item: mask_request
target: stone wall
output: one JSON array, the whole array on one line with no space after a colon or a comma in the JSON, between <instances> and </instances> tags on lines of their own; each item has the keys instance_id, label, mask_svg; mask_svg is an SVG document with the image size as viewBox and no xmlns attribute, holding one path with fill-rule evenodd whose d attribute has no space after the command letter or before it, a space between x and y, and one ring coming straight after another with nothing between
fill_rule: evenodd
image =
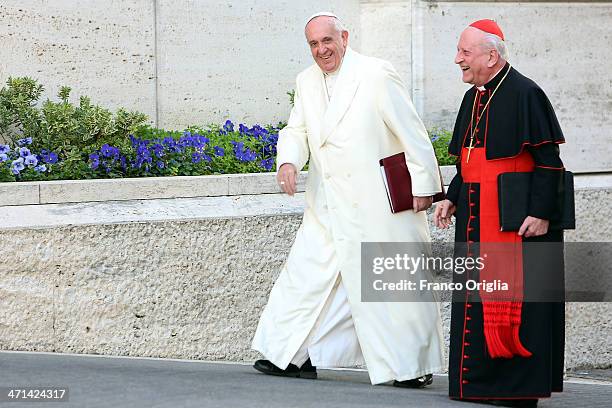
<instances>
[{"instance_id":1,"label":"stone wall","mask_svg":"<svg viewBox=\"0 0 612 408\"><path fill-rule=\"evenodd\" d=\"M169 198L158 199L8 206L0 207L0 244L3 260L0 264L0 349L238 361L253 360L258 356L250 350L250 342L270 290L291 245L301 219L303 196L300 192L296 198L275 194ZM605 367L612 365L612 303L575 303L567 305L566 367L570 369L586 366ZM568 241L612 241L612 228L606 206L612 197L612 187L579 189L576 204L579 211L577 230L566 234ZM435 242L450 242L453 232L431 228ZM443 307L445 330L448 336L449 304ZM245 192L249 183L262 185L261 179L242 183Z\"/></svg>"}]
</instances>

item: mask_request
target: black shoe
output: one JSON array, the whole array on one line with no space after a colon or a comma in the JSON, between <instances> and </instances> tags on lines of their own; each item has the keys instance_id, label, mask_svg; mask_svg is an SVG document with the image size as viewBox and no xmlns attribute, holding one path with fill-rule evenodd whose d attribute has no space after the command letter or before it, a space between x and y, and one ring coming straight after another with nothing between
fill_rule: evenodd
<instances>
[{"instance_id":1,"label":"black shoe","mask_svg":"<svg viewBox=\"0 0 612 408\"><path fill-rule=\"evenodd\" d=\"M254 363L253 367L257 370L265 374L287 377L311 379L316 379L317 377L316 367L311 365L310 358L299 368L293 364L289 364L285 370L281 369L269 361L267 360L258 360Z\"/></svg>"},{"instance_id":2,"label":"black shoe","mask_svg":"<svg viewBox=\"0 0 612 408\"><path fill-rule=\"evenodd\" d=\"M537 407L538 403L538 399L464 399L451 397L452 400L482 404L497 406L508 407L528 408L532 408Z\"/></svg>"},{"instance_id":3,"label":"black shoe","mask_svg":"<svg viewBox=\"0 0 612 408\"><path fill-rule=\"evenodd\" d=\"M427 374L427 375L410 380L400 381L395 380L393 383L393 386L403 388L423 388L433 383L433 374Z\"/></svg>"},{"instance_id":4,"label":"black shoe","mask_svg":"<svg viewBox=\"0 0 612 408\"><path fill-rule=\"evenodd\" d=\"M532 408L537 407L539 399L492 399L490 400L483 400L482 402L489 405L499 406L506 407Z\"/></svg>"}]
</instances>

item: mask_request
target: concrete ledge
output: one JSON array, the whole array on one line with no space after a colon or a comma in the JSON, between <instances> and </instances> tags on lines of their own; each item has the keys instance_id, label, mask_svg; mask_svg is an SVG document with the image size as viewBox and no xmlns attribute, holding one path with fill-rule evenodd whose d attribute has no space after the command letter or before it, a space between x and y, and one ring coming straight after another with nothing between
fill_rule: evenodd
<instances>
[{"instance_id":1,"label":"concrete ledge","mask_svg":"<svg viewBox=\"0 0 612 408\"><path fill-rule=\"evenodd\" d=\"M0 183L0 206L9 206L70 203L137 200L231 196L281 193L280 189L276 182L276 172L263 173L199 176L154 177L140 178L47 181L35 182ZM575 178L575 186L576 190L585 189L612 188L612 174L603 174L578 174ZM448 185L456 173L455 166L441 166L441 173L444 184ZM298 192L304 192L307 172L301 172L298 178Z\"/></svg>"},{"instance_id":2,"label":"concrete ledge","mask_svg":"<svg viewBox=\"0 0 612 408\"><path fill-rule=\"evenodd\" d=\"M276 172L264 173L198 176L155 177L114 179L70 180L31 182L12 182L0 183L0 206L9 206L111 201L141 200L228 196L258 194L272 194L281 192L275 178ZM302 172L298 179L298 192L304 192L307 172Z\"/></svg>"},{"instance_id":3,"label":"concrete ledge","mask_svg":"<svg viewBox=\"0 0 612 408\"><path fill-rule=\"evenodd\" d=\"M165 177L114 179L80 180L39 182L40 204L101 201L170 198L208 196L215 196L228 195L228 176L181 176L177 177Z\"/></svg>"},{"instance_id":4,"label":"concrete ledge","mask_svg":"<svg viewBox=\"0 0 612 408\"><path fill-rule=\"evenodd\" d=\"M282 192L277 184L275 172L261 173L201 176L152 177L142 178L76 180L11 183L0 183L0 206L6 206L112 201L163 199L228 196L264 194L274 194ZM447 185L455 174L455 166L444 166L441 169L443 179ZM304 192L306 185L307 172L301 172L298 178L298 192Z\"/></svg>"},{"instance_id":5,"label":"concrete ledge","mask_svg":"<svg viewBox=\"0 0 612 408\"><path fill-rule=\"evenodd\" d=\"M39 187L37 183L25 182L14 182L8 183L0 183L0 206L22 205L39 204Z\"/></svg>"},{"instance_id":6,"label":"concrete ledge","mask_svg":"<svg viewBox=\"0 0 612 408\"><path fill-rule=\"evenodd\" d=\"M229 175L229 191L228 195L233 196L237 195L262 194L282 193L282 191L278 185L276 179L276 175L275 171L270 173L241 174ZM301 172L298 177L298 181L297 188L298 192L304 192L306 186L305 182L307 177L308 172Z\"/></svg>"}]
</instances>

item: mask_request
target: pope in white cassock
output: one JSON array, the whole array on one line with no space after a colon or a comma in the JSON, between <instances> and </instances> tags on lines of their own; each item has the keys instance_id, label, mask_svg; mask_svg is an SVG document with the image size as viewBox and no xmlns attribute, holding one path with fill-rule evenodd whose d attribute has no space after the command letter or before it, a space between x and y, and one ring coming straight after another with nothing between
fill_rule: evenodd
<instances>
[{"instance_id":1,"label":"pope in white cassock","mask_svg":"<svg viewBox=\"0 0 612 408\"><path fill-rule=\"evenodd\" d=\"M442 333L438 304L434 302L361 302L361 242L430 242L426 211L441 186L436 158L425 128L417 115L402 81L390 63L359 54L348 47L348 34L337 17L330 13L318 13L306 22L305 33L315 64L298 74L293 108L287 126L281 131L277 148L278 181L285 193L295 194L297 173L309 161L304 217L288 257L273 288L251 345L267 359L255 362L254 368L267 374L316 379L316 367L353 367L366 365L373 385L394 380L394 386L421 387L431 383L431 373L443 369ZM405 151L411 176L415 210L392 214L379 167L379 159Z\"/></svg>"}]
</instances>

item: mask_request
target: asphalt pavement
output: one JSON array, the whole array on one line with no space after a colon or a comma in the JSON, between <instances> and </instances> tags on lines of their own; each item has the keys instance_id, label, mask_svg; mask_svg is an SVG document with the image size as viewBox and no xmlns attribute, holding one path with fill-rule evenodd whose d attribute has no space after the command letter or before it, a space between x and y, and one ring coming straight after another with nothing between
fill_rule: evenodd
<instances>
[{"instance_id":1,"label":"asphalt pavement","mask_svg":"<svg viewBox=\"0 0 612 408\"><path fill-rule=\"evenodd\" d=\"M74 407L111 407L115 408L154 407L224 407L280 408L295 407L337 408L380 407L449 407L478 408L486 405L450 401L447 395L448 380L446 376L435 376L433 385L422 390L401 389L386 385L371 386L366 371L346 370L319 370L319 380L293 379L269 376L259 373L248 364L203 362L197 361L19 352L0 352L0 406L23 408L49 406L53 408ZM609 407L612 400L612 382L569 378L565 385L565 392L541 401L540 407ZM42 398L40 391L29 392L29 397L39 397L36 403L26 399L15 402L16 397L28 396L28 390L44 389L46 397L59 397L63 388L65 401ZM7 394L12 389L13 400L9 403Z\"/></svg>"}]
</instances>

